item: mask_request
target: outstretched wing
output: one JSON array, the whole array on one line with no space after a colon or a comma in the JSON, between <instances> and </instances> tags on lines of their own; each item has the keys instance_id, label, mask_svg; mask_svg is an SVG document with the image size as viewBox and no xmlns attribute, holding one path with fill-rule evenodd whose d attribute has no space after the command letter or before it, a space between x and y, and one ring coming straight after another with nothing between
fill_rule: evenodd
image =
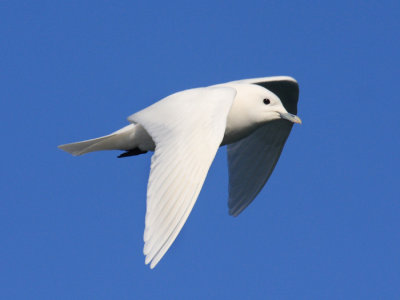
<instances>
[{"instance_id":1,"label":"outstretched wing","mask_svg":"<svg viewBox=\"0 0 400 300\"><path fill-rule=\"evenodd\" d=\"M251 203L261 190L270 176L279 158L286 140L293 125L289 121L283 120L276 120L259 128L251 135L233 144L228 145L227 149L228 155L229 177L229 195L228 206L230 215L237 216Z\"/></svg>"},{"instance_id":2,"label":"outstretched wing","mask_svg":"<svg viewBox=\"0 0 400 300\"><path fill-rule=\"evenodd\" d=\"M275 120L264 125L247 137L233 144L228 145L229 185L229 198L228 202L229 214L237 216L251 203L261 190L269 178L279 158L283 148L292 128L293 124L286 120ZM288 112L293 114L297 114L297 106L299 91L297 83L295 80L289 77L269 77L244 80L244 82L256 84L260 85L276 94L280 99Z\"/></svg>"},{"instance_id":3,"label":"outstretched wing","mask_svg":"<svg viewBox=\"0 0 400 300\"><path fill-rule=\"evenodd\" d=\"M129 117L129 121L141 124L151 136L156 145L155 152L151 160L151 169L147 192L147 203L144 238L144 244L145 264L151 263L149 267L154 268L169 248L179 233L190 213L202 187L210 166L220 145L224 135L227 115L236 95L236 90L228 87L211 87L183 91L172 95Z\"/></svg>"}]
</instances>

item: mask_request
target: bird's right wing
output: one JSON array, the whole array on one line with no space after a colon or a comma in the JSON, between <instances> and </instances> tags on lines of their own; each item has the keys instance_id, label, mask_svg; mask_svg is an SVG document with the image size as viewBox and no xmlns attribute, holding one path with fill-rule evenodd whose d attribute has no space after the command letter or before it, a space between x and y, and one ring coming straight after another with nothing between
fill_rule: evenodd
<instances>
[{"instance_id":1,"label":"bird's right wing","mask_svg":"<svg viewBox=\"0 0 400 300\"><path fill-rule=\"evenodd\" d=\"M275 120L264 125L247 137L237 142L227 146L229 174L229 201L228 199L229 214L235 216L239 215L254 199L261 190L269 178L279 158L285 143L290 133L293 123L286 120Z\"/></svg>"},{"instance_id":2,"label":"bird's right wing","mask_svg":"<svg viewBox=\"0 0 400 300\"><path fill-rule=\"evenodd\" d=\"M131 116L128 120L142 125L156 143L155 152L151 160L151 169L147 192L147 203L144 238L145 243L144 250L146 264L151 262L150 267L154 267L167 251L179 233L190 213L202 187L210 166L221 143L224 135L227 116L236 95L236 89L228 87L210 87L188 90L174 94Z\"/></svg>"},{"instance_id":3,"label":"bird's right wing","mask_svg":"<svg viewBox=\"0 0 400 300\"><path fill-rule=\"evenodd\" d=\"M247 137L233 144L228 145L229 185L229 196L228 205L230 214L236 216L240 214L254 199L261 190L269 178L279 158L285 143L291 131L293 124L286 120L275 120L264 125ZM297 114L297 106L299 94L299 88L297 82L293 78L285 76L277 76L242 80L237 82L256 84L265 88L274 93L279 97L287 111L293 114Z\"/></svg>"}]
</instances>

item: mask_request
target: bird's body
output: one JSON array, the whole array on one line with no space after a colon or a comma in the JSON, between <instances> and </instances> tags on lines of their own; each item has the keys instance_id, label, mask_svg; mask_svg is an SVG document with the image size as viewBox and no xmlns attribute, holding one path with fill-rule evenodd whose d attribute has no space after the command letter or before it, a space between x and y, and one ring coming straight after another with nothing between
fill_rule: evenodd
<instances>
[{"instance_id":1,"label":"bird's body","mask_svg":"<svg viewBox=\"0 0 400 300\"><path fill-rule=\"evenodd\" d=\"M131 124L109 135L91 140L58 146L62 149L74 155L103 150L122 150L127 151L119 157L141 154L150 151L155 151L152 159L147 198L146 225L144 236L145 244L144 251L147 263L151 262L151 267L155 266L169 248L184 224L197 198L209 168L219 147L228 144L228 155L230 182L229 205L231 214L236 216L253 200L267 180L277 161L293 124L302 122L295 114L297 110L298 87L296 81L289 77L267 77L230 82L213 86L182 91L171 95L129 117ZM289 114L285 106L291 109ZM253 160L250 156L259 157ZM250 183L249 177L254 177Z\"/></svg>"}]
</instances>

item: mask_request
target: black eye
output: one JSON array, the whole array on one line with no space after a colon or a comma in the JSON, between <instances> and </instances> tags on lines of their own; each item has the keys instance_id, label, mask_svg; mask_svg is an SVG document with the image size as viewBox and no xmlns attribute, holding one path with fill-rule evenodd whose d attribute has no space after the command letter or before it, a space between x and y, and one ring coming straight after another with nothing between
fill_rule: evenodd
<instances>
[{"instance_id":1,"label":"black eye","mask_svg":"<svg viewBox=\"0 0 400 300\"><path fill-rule=\"evenodd\" d=\"M264 100L263 98L263 103L266 105L270 104L270 100L266 98Z\"/></svg>"}]
</instances>

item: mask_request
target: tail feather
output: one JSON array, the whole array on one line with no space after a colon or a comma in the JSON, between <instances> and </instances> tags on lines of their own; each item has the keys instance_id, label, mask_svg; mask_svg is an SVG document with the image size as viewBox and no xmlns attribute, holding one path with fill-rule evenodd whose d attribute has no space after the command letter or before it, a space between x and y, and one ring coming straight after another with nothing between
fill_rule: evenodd
<instances>
[{"instance_id":1,"label":"tail feather","mask_svg":"<svg viewBox=\"0 0 400 300\"><path fill-rule=\"evenodd\" d=\"M134 124L131 124L115 132L105 136L97 138L79 142L61 145L57 147L75 156L77 156L91 152L103 150L129 150L132 145L132 135L134 134L135 130Z\"/></svg>"},{"instance_id":2,"label":"tail feather","mask_svg":"<svg viewBox=\"0 0 400 300\"><path fill-rule=\"evenodd\" d=\"M75 156L77 156L90 152L100 150L106 150L101 146L109 141L109 139L114 135L110 135L102 137L88 140L74 143L66 144L57 147Z\"/></svg>"}]
</instances>

